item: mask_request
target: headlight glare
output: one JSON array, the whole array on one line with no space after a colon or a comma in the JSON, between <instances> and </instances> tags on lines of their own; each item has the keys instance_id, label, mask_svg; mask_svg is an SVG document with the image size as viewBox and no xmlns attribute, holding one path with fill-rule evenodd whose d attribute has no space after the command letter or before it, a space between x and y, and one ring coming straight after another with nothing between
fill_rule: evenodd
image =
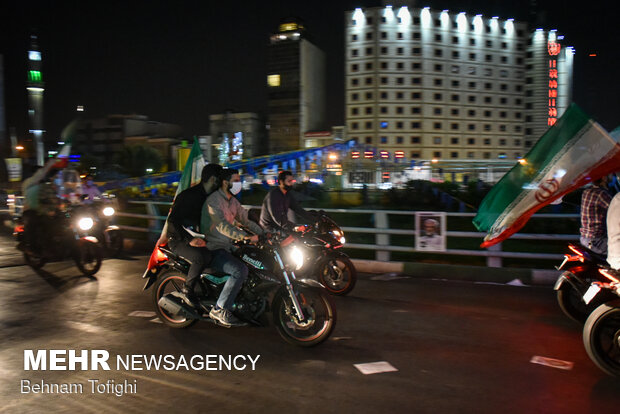
<instances>
[{"instance_id":1,"label":"headlight glare","mask_svg":"<svg viewBox=\"0 0 620 414\"><path fill-rule=\"evenodd\" d=\"M105 216L111 216L115 214L115 212L114 208L110 207L105 207L103 210L104 217Z\"/></svg>"},{"instance_id":2,"label":"headlight glare","mask_svg":"<svg viewBox=\"0 0 620 414\"><path fill-rule=\"evenodd\" d=\"M296 268L295 270L298 270L303 266L304 262L304 257L302 252L298 247L294 246L291 251L290 254L290 258Z\"/></svg>"},{"instance_id":3,"label":"headlight glare","mask_svg":"<svg viewBox=\"0 0 620 414\"><path fill-rule=\"evenodd\" d=\"M89 217L84 217L79 220L78 223L79 228L84 231L89 230L93 227L94 223L93 219Z\"/></svg>"}]
</instances>

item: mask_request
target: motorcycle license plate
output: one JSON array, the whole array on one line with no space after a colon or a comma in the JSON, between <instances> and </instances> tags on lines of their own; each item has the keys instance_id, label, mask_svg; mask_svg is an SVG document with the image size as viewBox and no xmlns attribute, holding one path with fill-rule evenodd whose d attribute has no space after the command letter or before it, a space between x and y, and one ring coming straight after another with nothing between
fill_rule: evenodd
<instances>
[{"instance_id":1,"label":"motorcycle license plate","mask_svg":"<svg viewBox=\"0 0 620 414\"><path fill-rule=\"evenodd\" d=\"M588 289L584 295L583 300L586 305L590 303L592 300L598 293L601 289L602 288L597 285L592 284Z\"/></svg>"}]
</instances>

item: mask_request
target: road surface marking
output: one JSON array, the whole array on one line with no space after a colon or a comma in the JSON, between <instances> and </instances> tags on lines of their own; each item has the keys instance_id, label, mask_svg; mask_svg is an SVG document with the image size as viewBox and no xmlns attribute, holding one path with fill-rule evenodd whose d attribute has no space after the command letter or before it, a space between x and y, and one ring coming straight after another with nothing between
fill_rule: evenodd
<instances>
[{"instance_id":1,"label":"road surface marking","mask_svg":"<svg viewBox=\"0 0 620 414\"><path fill-rule=\"evenodd\" d=\"M539 356L533 356L530 361L531 363L538 364L564 370L571 370L575 364L573 362Z\"/></svg>"},{"instance_id":2,"label":"road surface marking","mask_svg":"<svg viewBox=\"0 0 620 414\"><path fill-rule=\"evenodd\" d=\"M392 372L399 371L388 362L384 361L377 362L358 364L353 364L362 374L367 375L375 374L379 373Z\"/></svg>"},{"instance_id":3,"label":"road surface marking","mask_svg":"<svg viewBox=\"0 0 620 414\"><path fill-rule=\"evenodd\" d=\"M408 279L411 277L407 276L400 276L396 273L387 273L389 274L385 274L376 276L370 278L370 280L383 281L389 281L403 279Z\"/></svg>"},{"instance_id":4,"label":"road surface marking","mask_svg":"<svg viewBox=\"0 0 620 414\"><path fill-rule=\"evenodd\" d=\"M92 333L100 333L105 331L104 329L96 326L85 323L72 321L67 321L66 323L69 327L80 330Z\"/></svg>"},{"instance_id":5,"label":"road surface marking","mask_svg":"<svg viewBox=\"0 0 620 414\"><path fill-rule=\"evenodd\" d=\"M156 313L151 311L132 311L128 316L136 317L140 317L149 318L156 316Z\"/></svg>"}]
</instances>

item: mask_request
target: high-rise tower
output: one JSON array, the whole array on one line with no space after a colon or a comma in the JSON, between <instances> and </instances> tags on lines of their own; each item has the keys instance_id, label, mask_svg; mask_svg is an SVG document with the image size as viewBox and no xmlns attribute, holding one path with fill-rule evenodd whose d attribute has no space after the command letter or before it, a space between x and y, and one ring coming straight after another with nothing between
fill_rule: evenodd
<instances>
[{"instance_id":1,"label":"high-rise tower","mask_svg":"<svg viewBox=\"0 0 620 414\"><path fill-rule=\"evenodd\" d=\"M43 125L43 104L44 86L41 69L42 61L41 53L38 47L38 39L36 35L31 35L31 43L28 52L28 68L27 77L28 107L29 131L33 139L36 165L44 165L44 143L43 136L44 132Z\"/></svg>"},{"instance_id":2,"label":"high-rise tower","mask_svg":"<svg viewBox=\"0 0 620 414\"><path fill-rule=\"evenodd\" d=\"M291 150L300 149L303 145L303 133L325 128L325 62L324 53L307 39L305 27L299 19L290 19L282 22L279 27L279 32L271 36L268 52L268 68L267 81L269 89L268 93L269 121L269 152L274 153Z\"/></svg>"}]
</instances>

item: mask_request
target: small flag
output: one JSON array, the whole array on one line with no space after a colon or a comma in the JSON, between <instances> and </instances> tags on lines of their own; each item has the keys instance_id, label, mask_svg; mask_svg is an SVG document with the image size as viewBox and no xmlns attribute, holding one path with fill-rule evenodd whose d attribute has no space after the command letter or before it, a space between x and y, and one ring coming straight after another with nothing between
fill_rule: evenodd
<instances>
[{"instance_id":1,"label":"small flag","mask_svg":"<svg viewBox=\"0 0 620 414\"><path fill-rule=\"evenodd\" d=\"M617 137L612 137L597 123L592 120L575 105L571 104L564 114L539 140L529 153L512 168L491 190L483 200L473 223L479 230L489 232L480 247L489 247L506 239L523 227L532 215L541 208L559 199L564 195L604 176L620 169L620 145Z\"/></svg>"}]
</instances>

